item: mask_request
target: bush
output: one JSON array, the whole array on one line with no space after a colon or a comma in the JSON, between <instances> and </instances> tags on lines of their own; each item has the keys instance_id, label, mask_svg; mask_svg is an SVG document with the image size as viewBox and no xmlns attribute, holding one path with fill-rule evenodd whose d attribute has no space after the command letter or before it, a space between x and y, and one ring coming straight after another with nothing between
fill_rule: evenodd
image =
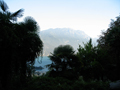
<instances>
[{"instance_id":1,"label":"bush","mask_svg":"<svg viewBox=\"0 0 120 90\"><path fill-rule=\"evenodd\" d=\"M84 81L82 77L81 76L78 80L74 81L66 79L61 77L57 77L53 78L54 77L39 76L41 77L33 77L33 78L29 83L28 81L28 86L22 90L41 90L39 89L46 90L109 90L109 86L108 88L109 83L108 82L98 81L96 80Z\"/></svg>"}]
</instances>

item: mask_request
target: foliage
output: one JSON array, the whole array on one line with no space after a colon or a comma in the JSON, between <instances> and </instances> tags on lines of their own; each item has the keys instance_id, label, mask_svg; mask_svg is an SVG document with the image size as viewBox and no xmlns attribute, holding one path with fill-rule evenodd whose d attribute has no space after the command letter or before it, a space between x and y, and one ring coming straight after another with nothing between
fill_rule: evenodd
<instances>
[{"instance_id":1,"label":"foliage","mask_svg":"<svg viewBox=\"0 0 120 90\"><path fill-rule=\"evenodd\" d=\"M70 80L60 77L54 77L56 78L50 77L41 76L39 77L33 77L33 78L29 83L28 81L28 86L22 90L41 90L39 89L46 90L109 90L109 82L97 81L98 80L94 81L96 80L91 80L87 82L82 79L84 78L79 78L79 79L74 81Z\"/></svg>"},{"instance_id":2,"label":"foliage","mask_svg":"<svg viewBox=\"0 0 120 90\"><path fill-rule=\"evenodd\" d=\"M1 73L0 76L0 83L3 88L7 89L10 88L15 85L13 85L14 81L20 83L17 85L23 85L25 84L27 75L30 77L31 77L31 72L28 68L27 65L34 63L35 58L40 55L42 55L43 45L43 44L38 34L38 26L36 21L31 17L27 17L24 22L17 23L17 18L22 16L23 10L24 9L21 9L13 13L12 13L8 11L8 7L6 3L4 1L0 1L0 33L0 51L1 49L0 62L1 63L0 68ZM12 81L13 83L11 83Z\"/></svg>"},{"instance_id":3,"label":"foliage","mask_svg":"<svg viewBox=\"0 0 120 90\"><path fill-rule=\"evenodd\" d=\"M106 75L104 74L106 66L103 64L106 63L107 59L108 58L105 58L107 54L106 53L105 51L100 49L99 46L93 46L92 43L92 39L90 39L88 43L87 41L86 45L85 43L83 48L80 44L78 49L77 56L78 56L80 61L81 61L82 65L81 66L81 70L80 72L81 74L84 78L85 79L87 80L92 78L93 79L99 79L97 80L102 79L104 78L102 77Z\"/></svg>"},{"instance_id":4,"label":"foliage","mask_svg":"<svg viewBox=\"0 0 120 90\"><path fill-rule=\"evenodd\" d=\"M74 53L75 52L72 47L73 46L67 45L61 45L55 48L53 53L51 53L51 55L49 57L52 62L52 64L46 66L51 70L50 75L55 76L60 76L64 77L72 79L70 78L77 78L77 76L79 72L77 72L79 68L80 63L77 57Z\"/></svg>"},{"instance_id":5,"label":"foliage","mask_svg":"<svg viewBox=\"0 0 120 90\"><path fill-rule=\"evenodd\" d=\"M105 48L109 55L109 60L112 62L111 67L111 68L115 68L112 70L111 69L111 74L115 71L116 71L117 79L120 79L120 72L119 74L120 66L120 55L119 50L120 52L120 46L119 48L120 44L120 17L119 15L115 21L113 19L112 21L109 28L104 32L102 34L98 40L98 44L99 44L101 48Z\"/></svg>"},{"instance_id":6,"label":"foliage","mask_svg":"<svg viewBox=\"0 0 120 90\"><path fill-rule=\"evenodd\" d=\"M38 25L36 21L31 17L26 17L23 22L16 23L17 19L18 18L22 17L23 13L23 9L21 9L13 13L9 12L7 4L3 1L0 1L0 35L0 48L1 52L0 57L0 64L1 62L0 69L1 72L0 77L0 89L5 90L10 90L8 89L17 90L40 90L38 89L46 90L80 90L108 90L108 83L110 82L103 82L105 76L109 79L114 80L113 77L118 77L114 79L120 79L120 52L119 54L120 48L120 16L118 17L117 17L116 21L113 20L110 25L110 26L105 33L104 31L98 40L98 46L93 46L92 43L92 39L91 39L82 47L80 44L79 46L77 54L75 54L75 52L72 46L68 45L61 45L55 48L53 52L49 57L52 62L53 63L46 66L49 67L50 71L45 75L38 77L35 76L31 77L32 71L33 66L35 58L39 56L40 54L42 57L43 48L43 44L38 34Z\"/></svg>"}]
</instances>

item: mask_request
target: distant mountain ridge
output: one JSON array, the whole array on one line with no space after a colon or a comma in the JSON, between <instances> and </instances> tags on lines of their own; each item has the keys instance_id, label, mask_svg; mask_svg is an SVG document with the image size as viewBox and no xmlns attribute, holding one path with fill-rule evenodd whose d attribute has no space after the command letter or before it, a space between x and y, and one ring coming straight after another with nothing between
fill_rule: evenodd
<instances>
[{"instance_id":1,"label":"distant mountain ridge","mask_svg":"<svg viewBox=\"0 0 120 90\"><path fill-rule=\"evenodd\" d=\"M58 47L60 45L64 45L68 44L72 46L76 51L77 49L79 46L79 45L83 45L83 42L85 42L89 41L90 37L82 31L78 30L74 30L69 28L57 28L55 29L50 29L41 31L40 34L41 40L43 41L44 45L43 56L47 56L51 53L50 52L52 53L55 47Z\"/></svg>"}]
</instances>

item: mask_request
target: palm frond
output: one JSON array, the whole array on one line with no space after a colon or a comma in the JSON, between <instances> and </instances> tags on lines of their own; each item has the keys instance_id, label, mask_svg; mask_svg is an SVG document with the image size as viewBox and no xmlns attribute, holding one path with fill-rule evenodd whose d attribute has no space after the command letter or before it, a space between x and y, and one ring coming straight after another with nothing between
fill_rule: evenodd
<instances>
[{"instance_id":1,"label":"palm frond","mask_svg":"<svg viewBox=\"0 0 120 90\"><path fill-rule=\"evenodd\" d=\"M19 17L19 18L23 16L23 13L24 9L21 9L17 11L12 14L13 17Z\"/></svg>"},{"instance_id":2,"label":"palm frond","mask_svg":"<svg viewBox=\"0 0 120 90\"><path fill-rule=\"evenodd\" d=\"M16 21L18 17L19 18L23 16L23 13L24 9L21 9L17 11L13 13L12 12L11 18L12 16L12 19Z\"/></svg>"},{"instance_id":3,"label":"palm frond","mask_svg":"<svg viewBox=\"0 0 120 90\"><path fill-rule=\"evenodd\" d=\"M8 9L8 6L7 5L4 1L0 1L0 7L5 13Z\"/></svg>"}]
</instances>

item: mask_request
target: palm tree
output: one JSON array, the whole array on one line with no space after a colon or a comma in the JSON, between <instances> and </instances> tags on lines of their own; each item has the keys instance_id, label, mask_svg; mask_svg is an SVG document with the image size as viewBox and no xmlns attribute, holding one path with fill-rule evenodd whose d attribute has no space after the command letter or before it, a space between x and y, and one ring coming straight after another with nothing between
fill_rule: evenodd
<instances>
[{"instance_id":1,"label":"palm tree","mask_svg":"<svg viewBox=\"0 0 120 90\"><path fill-rule=\"evenodd\" d=\"M60 76L65 77L70 79L71 77L73 78L77 78L77 74L74 74L78 72L76 71L79 67L80 63L76 55L75 56L75 52L72 46L68 45L61 45L57 47L56 47L49 57L52 62L53 63L49 65L45 65L51 70L51 75L55 73L58 74L55 76Z\"/></svg>"},{"instance_id":2,"label":"palm tree","mask_svg":"<svg viewBox=\"0 0 120 90\"><path fill-rule=\"evenodd\" d=\"M18 59L20 66L19 68L21 68L21 74L23 74L22 77L23 75L25 79L27 72L28 74L30 76L31 76L31 72L29 72L25 71L27 70L27 63L28 65L30 64L34 64L34 62L35 58L41 55L42 57L43 49L43 45L42 40L41 40L39 35L38 34L38 26L36 21L31 17L26 17L24 21L25 22L20 22L17 27L17 32L16 32L19 38L20 44L19 42L18 49L18 56L21 58L18 58ZM24 80L23 78L22 80Z\"/></svg>"},{"instance_id":3,"label":"palm tree","mask_svg":"<svg viewBox=\"0 0 120 90\"><path fill-rule=\"evenodd\" d=\"M4 1L0 0L0 33L1 31L0 36L0 51L1 49L0 61L1 65L0 66L0 70L2 74L0 76L0 81L3 88L7 88L8 86L8 89L11 84L10 82L11 80L11 78L10 78L12 74L12 66L11 66L13 61L12 60L13 53L11 53L15 50L12 48L16 46L14 45L12 45L16 37L15 32L14 34L15 24L12 23L17 20L17 17L21 17L22 15L23 9L21 9L13 13L12 13L8 11L8 7L6 3Z\"/></svg>"},{"instance_id":4,"label":"palm tree","mask_svg":"<svg viewBox=\"0 0 120 90\"><path fill-rule=\"evenodd\" d=\"M1 65L0 66L0 70L2 74L0 74L0 83L4 89L10 89L11 85L11 82L16 81L15 77L19 77L18 78L21 82L21 84L24 84L25 82L26 74L29 74L30 77L31 73L27 68L27 65L33 64L36 57L37 57L40 55L42 55L43 45L43 44L38 34L38 27L37 23L33 18L29 17L25 18L25 21L23 22L17 23L13 21L17 21L17 18L21 17L23 14L23 9L21 9L13 13L12 13L8 11L8 7L6 3L4 1L0 1L0 9L1 7L0 14L0 50L1 54L0 55L0 61ZM16 83L20 83L18 80Z\"/></svg>"}]
</instances>

